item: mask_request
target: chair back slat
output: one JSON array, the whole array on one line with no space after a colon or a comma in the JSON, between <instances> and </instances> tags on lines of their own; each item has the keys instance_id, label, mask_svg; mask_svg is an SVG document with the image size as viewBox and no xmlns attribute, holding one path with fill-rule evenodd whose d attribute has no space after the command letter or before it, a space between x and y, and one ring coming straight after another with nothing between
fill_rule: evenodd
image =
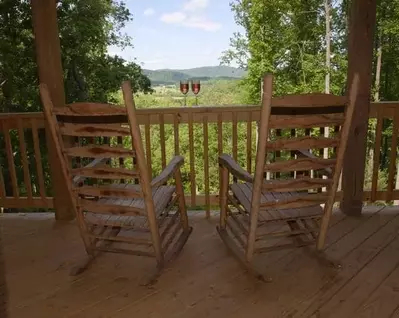
<instances>
[{"instance_id":1,"label":"chair back slat","mask_svg":"<svg viewBox=\"0 0 399 318\"><path fill-rule=\"evenodd\" d=\"M115 124L99 124L91 123L87 124L71 123L67 123L63 122L65 123L60 123L60 130L61 134L65 136L82 137L122 137L131 136L130 130L127 125Z\"/></svg>"},{"instance_id":2,"label":"chair back slat","mask_svg":"<svg viewBox=\"0 0 399 318\"><path fill-rule=\"evenodd\" d=\"M274 97L271 102L271 107L286 108L312 108L314 109L321 108L319 109L335 107L340 107L347 104L348 99L344 96L339 96L331 94L317 93L312 93L308 94L291 94L282 96Z\"/></svg>"},{"instance_id":3,"label":"chair back slat","mask_svg":"<svg viewBox=\"0 0 399 318\"><path fill-rule=\"evenodd\" d=\"M288 134L283 137L278 136L277 140L267 142L266 146L268 151L294 150L305 149L316 149L336 147L339 142L339 137L333 138L318 137L308 136L292 137L292 135Z\"/></svg>"},{"instance_id":4,"label":"chair back slat","mask_svg":"<svg viewBox=\"0 0 399 318\"><path fill-rule=\"evenodd\" d=\"M275 115L270 123L270 128L273 129L289 129L287 128L299 129L319 127L330 126L341 126L345 120L343 113L333 113L331 114L320 114L298 115L294 116L290 115Z\"/></svg>"},{"instance_id":5,"label":"chair back slat","mask_svg":"<svg viewBox=\"0 0 399 318\"><path fill-rule=\"evenodd\" d=\"M125 108L118 105L98 103L77 102L79 103L68 104L63 107L58 107L53 109L53 113L57 116L80 117L90 117L94 116L94 117L98 116L102 117L107 116L114 116L119 115L126 116L127 113Z\"/></svg>"},{"instance_id":6,"label":"chair back slat","mask_svg":"<svg viewBox=\"0 0 399 318\"><path fill-rule=\"evenodd\" d=\"M141 138L137 133L139 128L135 119L135 109L132 97L129 104L125 98L125 105L81 102L66 105L62 107L54 107L52 103L45 85L41 85L40 88L43 101L45 114L54 136L58 141L61 158L61 168L64 169L70 183L70 195L74 198L77 208L80 212L107 213L134 215L146 215L146 205L151 204L152 196L144 200L144 191L150 191L149 186L150 182L144 153L137 155L137 146L141 146ZM131 206L121 205L122 200L127 199L141 198L142 206ZM124 97L131 93L129 84L123 83ZM143 189L143 181L148 189ZM133 108L127 112L127 107ZM138 163L142 160L143 164Z\"/></svg>"},{"instance_id":7,"label":"chair back slat","mask_svg":"<svg viewBox=\"0 0 399 318\"><path fill-rule=\"evenodd\" d=\"M140 175L139 172L133 169L129 169L112 167L106 164L100 164L95 167L83 167L71 169L70 173L72 177L82 177L100 179L118 180L119 179L138 179Z\"/></svg>"},{"instance_id":8,"label":"chair back slat","mask_svg":"<svg viewBox=\"0 0 399 318\"><path fill-rule=\"evenodd\" d=\"M334 167L336 163L336 159L311 158L306 157L302 158L283 160L279 160L272 163L265 164L265 171L272 172L280 172L287 171L285 172L313 170L330 168Z\"/></svg>"},{"instance_id":9,"label":"chair back slat","mask_svg":"<svg viewBox=\"0 0 399 318\"><path fill-rule=\"evenodd\" d=\"M347 130L351 120L347 115L353 113L353 109L347 110L354 107L347 96L338 96L320 93L310 94L296 94L276 97L272 97L272 75L267 75L264 80L261 116L254 181L254 185L262 185L253 187L252 200L259 200L258 204L252 202L252 208L286 209L301 208L322 204L326 202L330 196L335 196L338 184L332 181L338 178L341 172L343 154L339 155L342 162L338 162L338 154L344 150L348 136ZM286 193L287 196L281 199L281 194L274 201L272 193L265 203L260 202L262 198L260 194L262 190L265 191ZM346 132L343 136L343 128L346 124ZM251 212L257 214L256 210Z\"/></svg>"},{"instance_id":10,"label":"chair back slat","mask_svg":"<svg viewBox=\"0 0 399 318\"><path fill-rule=\"evenodd\" d=\"M262 185L262 189L273 192L289 192L307 190L324 187L331 185L332 181L329 179L317 178L303 177L303 178L283 180L273 180L265 181Z\"/></svg>"},{"instance_id":11,"label":"chair back slat","mask_svg":"<svg viewBox=\"0 0 399 318\"><path fill-rule=\"evenodd\" d=\"M102 197L107 197L130 198L141 198L141 192L139 189L131 187L127 187L127 184L120 184L119 187L104 185L106 186L91 187L93 186L82 186L74 190L79 195L83 196Z\"/></svg>"},{"instance_id":12,"label":"chair back slat","mask_svg":"<svg viewBox=\"0 0 399 318\"><path fill-rule=\"evenodd\" d=\"M117 158L131 158L135 157L135 151L133 150L127 149L121 145L112 146L106 145L99 145L93 144L95 145L91 145L68 147L64 147L64 154L69 157L92 158L110 158L108 159Z\"/></svg>"}]
</instances>

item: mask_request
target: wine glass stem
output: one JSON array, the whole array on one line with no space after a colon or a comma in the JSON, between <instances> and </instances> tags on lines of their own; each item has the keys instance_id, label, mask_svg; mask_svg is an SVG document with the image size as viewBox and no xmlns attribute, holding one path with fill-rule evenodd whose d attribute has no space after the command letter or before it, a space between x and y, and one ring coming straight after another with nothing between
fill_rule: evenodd
<instances>
[{"instance_id":1,"label":"wine glass stem","mask_svg":"<svg viewBox=\"0 0 399 318\"><path fill-rule=\"evenodd\" d=\"M198 98L196 94L196 106L198 106Z\"/></svg>"},{"instance_id":2,"label":"wine glass stem","mask_svg":"<svg viewBox=\"0 0 399 318\"><path fill-rule=\"evenodd\" d=\"M186 95L184 95L184 106L186 106Z\"/></svg>"}]
</instances>

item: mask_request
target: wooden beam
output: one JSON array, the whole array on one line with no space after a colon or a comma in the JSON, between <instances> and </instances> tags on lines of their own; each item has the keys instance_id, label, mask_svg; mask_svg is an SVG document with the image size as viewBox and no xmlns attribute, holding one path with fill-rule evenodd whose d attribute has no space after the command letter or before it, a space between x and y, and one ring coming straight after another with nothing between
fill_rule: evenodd
<instances>
[{"instance_id":1,"label":"wooden beam","mask_svg":"<svg viewBox=\"0 0 399 318\"><path fill-rule=\"evenodd\" d=\"M347 89L349 89L355 73L359 74L360 79L360 83L355 103L355 115L353 119L350 136L348 142L348 149L344 160L342 184L343 190L343 195L341 203L341 209L345 214L354 216L361 214L362 205L366 150L366 144L370 103L372 78L372 70L374 39L374 34L376 22L376 0L352 0L350 22L348 50L348 64Z\"/></svg>"},{"instance_id":2,"label":"wooden beam","mask_svg":"<svg viewBox=\"0 0 399 318\"><path fill-rule=\"evenodd\" d=\"M55 107L65 105L65 98L63 74L61 59L60 43L58 31L57 19L56 0L31 0L32 12L33 29L34 33L37 63L40 82L46 84L48 88ZM57 220L70 220L75 217L71 206L71 201L67 194L66 181L63 177L58 164L60 159L55 154L55 149L53 140L48 139L49 146L49 157L52 181L52 185L54 192L54 198L55 216ZM46 135L50 139L49 134Z\"/></svg>"}]
</instances>

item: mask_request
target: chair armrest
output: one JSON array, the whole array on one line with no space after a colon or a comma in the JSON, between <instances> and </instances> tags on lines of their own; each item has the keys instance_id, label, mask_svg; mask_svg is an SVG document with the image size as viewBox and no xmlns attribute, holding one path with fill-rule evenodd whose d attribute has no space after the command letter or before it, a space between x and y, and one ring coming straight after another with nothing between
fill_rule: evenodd
<instances>
[{"instance_id":1,"label":"chair armrest","mask_svg":"<svg viewBox=\"0 0 399 318\"><path fill-rule=\"evenodd\" d=\"M302 149L300 150L296 150L298 156L301 157L305 157L313 159L317 158L318 157L314 155L307 150ZM320 170L324 171L323 172L323 176L324 175L330 178L333 176L333 172L331 168L325 168Z\"/></svg>"},{"instance_id":2,"label":"chair armrest","mask_svg":"<svg viewBox=\"0 0 399 318\"><path fill-rule=\"evenodd\" d=\"M99 158L92 160L90 163L83 167L88 168L94 167L96 166L106 162L109 159L107 158ZM86 178L86 177L81 176L77 176L73 178L72 182L74 186L79 186L79 183L83 182Z\"/></svg>"},{"instance_id":3,"label":"chair armrest","mask_svg":"<svg viewBox=\"0 0 399 318\"><path fill-rule=\"evenodd\" d=\"M251 174L250 174L246 171L230 156L226 154L222 154L219 158L219 164L224 167L227 168L232 175L241 180L252 183L253 182L253 178Z\"/></svg>"},{"instance_id":4,"label":"chair armrest","mask_svg":"<svg viewBox=\"0 0 399 318\"><path fill-rule=\"evenodd\" d=\"M172 158L172 159L162 172L156 177L152 180L151 185L151 187L156 187L164 183L173 176L177 169L180 169L184 162L184 158L181 156L176 156Z\"/></svg>"}]
</instances>

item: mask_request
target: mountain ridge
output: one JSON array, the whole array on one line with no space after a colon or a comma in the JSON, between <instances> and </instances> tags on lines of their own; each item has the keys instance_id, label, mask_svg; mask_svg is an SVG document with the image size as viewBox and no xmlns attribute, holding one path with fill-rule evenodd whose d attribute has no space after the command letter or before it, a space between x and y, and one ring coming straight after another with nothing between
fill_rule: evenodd
<instances>
[{"instance_id":1,"label":"mountain ridge","mask_svg":"<svg viewBox=\"0 0 399 318\"><path fill-rule=\"evenodd\" d=\"M168 85L175 84L181 80L188 80L193 78L198 79L205 81L213 79L228 79L235 80L240 79L246 75L246 71L238 68L227 66L205 66L201 67L197 67L188 69L161 69L153 70L143 69L144 74L149 77L153 85Z\"/></svg>"}]
</instances>

